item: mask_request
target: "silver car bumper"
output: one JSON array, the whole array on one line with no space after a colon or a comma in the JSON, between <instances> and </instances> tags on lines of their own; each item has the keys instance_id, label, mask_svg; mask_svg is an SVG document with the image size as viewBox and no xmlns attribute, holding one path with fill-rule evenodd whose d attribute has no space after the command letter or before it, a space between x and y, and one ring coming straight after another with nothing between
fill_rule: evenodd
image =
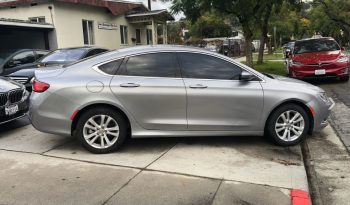
<instances>
[{"instance_id":1,"label":"silver car bumper","mask_svg":"<svg viewBox=\"0 0 350 205\"><path fill-rule=\"evenodd\" d=\"M314 122L313 131L319 131L326 127L329 124L327 120L330 114L332 109L334 108L335 104L334 100L331 98L329 98L329 103L327 103L327 104L321 101L314 102L309 104L310 107L314 108L315 112L314 118Z\"/></svg>"}]
</instances>

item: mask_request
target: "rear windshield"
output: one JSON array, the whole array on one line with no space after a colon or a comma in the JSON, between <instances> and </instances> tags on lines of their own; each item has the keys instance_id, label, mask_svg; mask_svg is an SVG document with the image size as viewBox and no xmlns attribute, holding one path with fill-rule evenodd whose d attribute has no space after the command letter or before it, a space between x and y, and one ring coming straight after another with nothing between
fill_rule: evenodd
<instances>
[{"instance_id":1,"label":"rear windshield","mask_svg":"<svg viewBox=\"0 0 350 205\"><path fill-rule=\"evenodd\" d=\"M63 49L61 50L57 50L50 53L39 60L40 62L45 63L50 62L67 63L73 62L78 60L82 58L86 50L84 49Z\"/></svg>"},{"instance_id":2,"label":"rear windshield","mask_svg":"<svg viewBox=\"0 0 350 205\"><path fill-rule=\"evenodd\" d=\"M312 39L314 40L300 41L295 43L294 48L294 53L296 54L307 53L316 52L329 51L333 51L340 50L340 48L338 44L337 44L335 40L327 39Z\"/></svg>"}]
</instances>

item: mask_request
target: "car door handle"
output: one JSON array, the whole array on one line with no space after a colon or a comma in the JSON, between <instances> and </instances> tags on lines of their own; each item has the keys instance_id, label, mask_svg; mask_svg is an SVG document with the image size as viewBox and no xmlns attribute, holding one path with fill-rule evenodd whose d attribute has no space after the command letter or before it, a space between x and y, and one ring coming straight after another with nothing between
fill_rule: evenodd
<instances>
[{"instance_id":1,"label":"car door handle","mask_svg":"<svg viewBox=\"0 0 350 205\"><path fill-rule=\"evenodd\" d=\"M197 85L192 85L188 86L191 88L198 89L203 89L208 87L208 86L200 84L195 84Z\"/></svg>"},{"instance_id":2,"label":"car door handle","mask_svg":"<svg viewBox=\"0 0 350 205\"><path fill-rule=\"evenodd\" d=\"M139 84L131 83L124 83L119 86L123 87L127 87L132 88L141 86Z\"/></svg>"}]
</instances>

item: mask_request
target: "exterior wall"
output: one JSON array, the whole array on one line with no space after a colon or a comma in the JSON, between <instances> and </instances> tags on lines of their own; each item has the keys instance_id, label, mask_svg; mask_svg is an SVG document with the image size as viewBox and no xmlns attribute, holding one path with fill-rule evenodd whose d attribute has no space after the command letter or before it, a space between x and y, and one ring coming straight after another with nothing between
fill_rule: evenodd
<instances>
[{"instance_id":1,"label":"exterior wall","mask_svg":"<svg viewBox=\"0 0 350 205\"><path fill-rule=\"evenodd\" d=\"M132 42L131 38L136 37L135 30L137 28L143 27L143 31L145 26L129 24L127 20L123 15L115 16L109 13L106 9L97 7L82 5L74 5L67 3L55 2L55 16L54 18L57 35L57 43L59 48L65 47L80 46L84 45L83 31L82 24L82 20L89 20L93 21L93 25L94 45L110 49L114 49L118 48L132 46L136 44ZM128 26L128 45L121 45L120 29L120 25ZM98 29L98 22L113 23L118 25L118 30L112 30ZM146 30L141 34L146 36ZM141 43L145 44L146 40Z\"/></svg>"},{"instance_id":2,"label":"exterior wall","mask_svg":"<svg viewBox=\"0 0 350 205\"><path fill-rule=\"evenodd\" d=\"M151 25L147 25L143 23L137 24L130 24L123 14L115 16L109 12L106 8L84 5L59 2L55 2L53 3L40 3L36 6L24 5L17 6L16 8L0 8L0 18L8 18L26 20L30 17L35 17L44 16L47 23L51 23L56 28L48 33L49 42L51 50L58 48L72 47L79 46L84 46L84 42L82 20L89 20L93 21L93 25L94 45L97 46L109 49L114 49L133 46L137 43L132 42L132 38L136 38L136 28L141 29L141 45L147 45L147 33L146 28L151 29ZM120 25L128 26L128 45L121 45ZM98 29L98 22L103 23L112 23L118 26L117 30L112 30ZM51 6L51 14L50 11L49 6Z\"/></svg>"},{"instance_id":3,"label":"exterior wall","mask_svg":"<svg viewBox=\"0 0 350 205\"><path fill-rule=\"evenodd\" d=\"M35 6L26 5L22 6L19 6L15 8L0 8L0 18L7 18L24 20L28 20L29 17L39 17L44 16L47 23L53 23L50 11L48 7L50 6L52 7L54 6L50 3L45 3L43 4L39 4Z\"/></svg>"}]
</instances>

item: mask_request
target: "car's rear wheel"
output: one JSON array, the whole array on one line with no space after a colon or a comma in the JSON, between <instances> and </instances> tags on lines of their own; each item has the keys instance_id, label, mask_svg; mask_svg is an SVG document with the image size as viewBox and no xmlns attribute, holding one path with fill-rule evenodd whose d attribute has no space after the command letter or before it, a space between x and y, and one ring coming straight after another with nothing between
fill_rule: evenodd
<instances>
[{"instance_id":1,"label":"car's rear wheel","mask_svg":"<svg viewBox=\"0 0 350 205\"><path fill-rule=\"evenodd\" d=\"M116 150L121 147L127 136L127 125L126 121L123 116L119 114L116 110L103 108L96 108L87 111L82 114L78 121L77 125L76 136L85 148L91 152L100 154L104 153L108 153Z\"/></svg>"},{"instance_id":2,"label":"car's rear wheel","mask_svg":"<svg viewBox=\"0 0 350 205\"><path fill-rule=\"evenodd\" d=\"M300 106L295 104L285 104L275 110L271 115L268 120L266 130L267 134L273 141L279 145L286 146L294 145L298 143L305 138L308 132L310 124L308 115L304 109Z\"/></svg>"}]
</instances>

